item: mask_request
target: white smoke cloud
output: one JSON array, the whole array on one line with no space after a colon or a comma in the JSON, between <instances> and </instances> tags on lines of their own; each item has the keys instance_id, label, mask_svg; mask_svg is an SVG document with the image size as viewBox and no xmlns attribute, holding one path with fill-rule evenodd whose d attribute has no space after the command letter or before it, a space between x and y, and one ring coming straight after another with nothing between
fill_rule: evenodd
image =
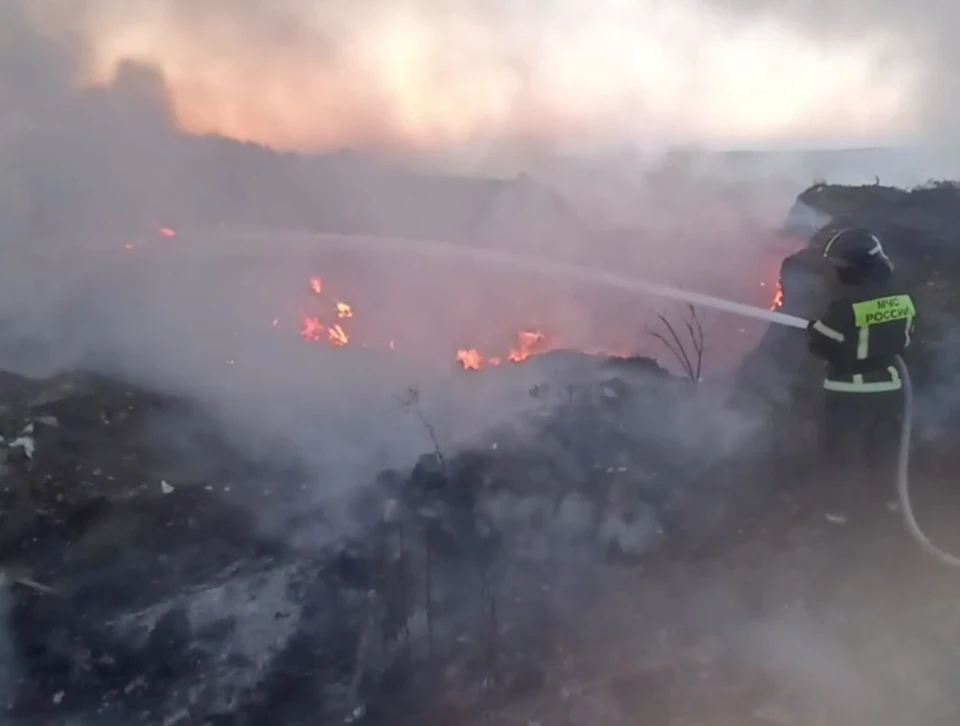
<instances>
[{"instance_id":1,"label":"white smoke cloud","mask_svg":"<svg viewBox=\"0 0 960 726\"><path fill-rule=\"evenodd\" d=\"M51 37L82 48L80 78L108 80L117 62L128 58L154 65L164 73L178 118L188 129L219 132L285 147L332 147L358 144L439 146L491 138L610 137L745 143L796 138L883 138L917 131L924 98L915 94L919 78L929 76L929 54L922 54L921 27L908 37L895 34L893 20L824 39L811 34L789 14L752 17L722 2L625 2L573 0L536 7L512 0L488 3L365 0L357 3L248 0L242 3L170 0L135 3L95 0L78 5L42 0L31 5L31 15Z\"/></svg>"}]
</instances>

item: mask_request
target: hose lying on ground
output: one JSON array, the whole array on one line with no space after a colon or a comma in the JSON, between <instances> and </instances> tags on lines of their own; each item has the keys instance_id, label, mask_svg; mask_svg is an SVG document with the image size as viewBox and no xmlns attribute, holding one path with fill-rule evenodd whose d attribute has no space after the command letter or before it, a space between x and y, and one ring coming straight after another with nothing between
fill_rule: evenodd
<instances>
[{"instance_id":1,"label":"hose lying on ground","mask_svg":"<svg viewBox=\"0 0 960 726\"><path fill-rule=\"evenodd\" d=\"M894 362L903 383L903 412L898 451L897 474L897 491L901 513L909 534L925 552L943 564L952 567L960 568L960 558L939 548L919 527L914 514L910 497L909 467L912 432L913 404L913 391L911 378L902 357L895 355ZM805 329L810 322L799 317L782 314L776 318L770 317L769 322L799 329Z\"/></svg>"},{"instance_id":2,"label":"hose lying on ground","mask_svg":"<svg viewBox=\"0 0 960 726\"><path fill-rule=\"evenodd\" d=\"M908 532L924 551L945 565L960 568L960 557L951 554L937 547L929 537L920 529L913 512L909 489L909 464L912 430L913 398L912 383L905 364L900 356L896 356L894 361L903 382L903 412L899 443L897 473L897 493L902 514Z\"/></svg>"}]
</instances>

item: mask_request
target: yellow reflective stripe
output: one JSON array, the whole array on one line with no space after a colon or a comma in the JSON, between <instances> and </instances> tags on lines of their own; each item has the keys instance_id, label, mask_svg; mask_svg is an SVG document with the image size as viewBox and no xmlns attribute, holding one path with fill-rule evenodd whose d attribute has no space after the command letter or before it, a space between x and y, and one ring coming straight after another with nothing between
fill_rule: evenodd
<instances>
[{"instance_id":1,"label":"yellow reflective stripe","mask_svg":"<svg viewBox=\"0 0 960 726\"><path fill-rule=\"evenodd\" d=\"M908 295L897 295L853 303L853 308L855 319L855 325L860 328L899 320L908 320L916 316L916 311L912 298Z\"/></svg>"},{"instance_id":2,"label":"yellow reflective stripe","mask_svg":"<svg viewBox=\"0 0 960 726\"><path fill-rule=\"evenodd\" d=\"M859 331L857 353L857 360L865 360L869 355L869 349L870 327L866 326L859 328Z\"/></svg>"},{"instance_id":3,"label":"yellow reflective stripe","mask_svg":"<svg viewBox=\"0 0 960 726\"><path fill-rule=\"evenodd\" d=\"M887 381L865 382L862 374L855 374L852 381L839 381L828 379L824 381L823 388L830 391L853 393L867 393L896 391L902 389L902 382L896 367L891 366L887 369L892 379Z\"/></svg>"},{"instance_id":4,"label":"yellow reflective stripe","mask_svg":"<svg viewBox=\"0 0 960 726\"><path fill-rule=\"evenodd\" d=\"M812 327L819 333L829 338L838 342L843 342L845 338L842 333L826 325L822 321L816 320Z\"/></svg>"}]
</instances>

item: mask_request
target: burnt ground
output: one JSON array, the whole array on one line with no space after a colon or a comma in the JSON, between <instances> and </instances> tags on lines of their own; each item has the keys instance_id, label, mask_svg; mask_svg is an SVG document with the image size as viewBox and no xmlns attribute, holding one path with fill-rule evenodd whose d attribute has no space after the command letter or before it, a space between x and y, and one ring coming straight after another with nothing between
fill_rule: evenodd
<instances>
[{"instance_id":1,"label":"burnt ground","mask_svg":"<svg viewBox=\"0 0 960 726\"><path fill-rule=\"evenodd\" d=\"M0 679L8 724L123 724L571 724L954 724L960 710L960 575L931 561L909 540L891 503L893 483L855 475L824 482L815 467L816 368L802 353L802 335L774 329L747 362L732 401L670 377L649 360L604 360L555 353L556 369L579 371L530 391L544 406L528 420L491 433L469 450L426 454L412 471L385 471L336 510L305 506L280 529L264 529L257 514L281 498L295 501L308 473L294 455L264 458L231 443L216 418L190 401L159 395L116 379L78 373L42 380L0 376L1 562L5 575L7 634L0 641ZM960 204L949 187L912 196L883 188L818 190L832 200L856 198L842 214L876 224L891 240L891 253L927 316L913 360L921 406L914 473L918 515L939 543L960 550L953 523L960 512L950 472L957 457L950 395L960 253L948 232ZM784 264L787 312L816 314L816 235L810 249ZM748 433L726 448L696 422L719 416ZM333 516L351 518L353 535L331 539L293 535L323 530ZM189 422L189 441L165 434L176 421ZM891 197L921 214L891 215Z\"/></svg>"}]
</instances>

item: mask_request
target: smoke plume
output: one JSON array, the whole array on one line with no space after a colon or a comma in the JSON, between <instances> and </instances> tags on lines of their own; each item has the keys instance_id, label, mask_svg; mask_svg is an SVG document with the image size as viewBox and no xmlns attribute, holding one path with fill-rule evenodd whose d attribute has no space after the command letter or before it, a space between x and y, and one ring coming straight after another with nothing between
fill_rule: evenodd
<instances>
[{"instance_id":1,"label":"smoke plume","mask_svg":"<svg viewBox=\"0 0 960 726\"><path fill-rule=\"evenodd\" d=\"M118 62L132 60L153 66L166 78L176 119L191 131L216 132L288 148L362 145L435 147L494 139L642 138L655 141L700 140L741 143L802 138L887 138L939 127L949 119L952 57L946 29L953 26L949 5L932 0L920 7L884 2L879 7L800 0L770 8L744 0L622 3L571 0L538 7L512 0L489 3L364 0L357 3L248 0L238 3L215 0L86 1L39 0L29 4L29 19L71 64L69 76L57 82L109 83Z\"/></svg>"}]
</instances>

